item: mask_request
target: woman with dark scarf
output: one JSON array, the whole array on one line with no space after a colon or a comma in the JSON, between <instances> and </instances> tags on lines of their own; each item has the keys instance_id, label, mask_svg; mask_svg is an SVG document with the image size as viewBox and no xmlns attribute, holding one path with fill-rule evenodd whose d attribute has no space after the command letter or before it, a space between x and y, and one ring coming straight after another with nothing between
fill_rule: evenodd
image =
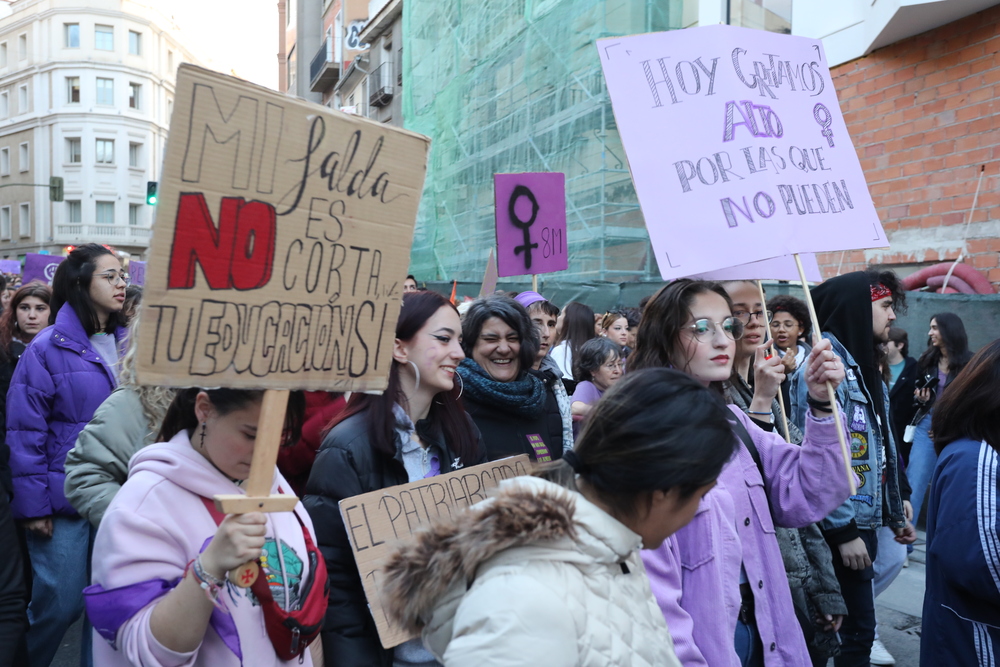
<instances>
[{"instance_id":1,"label":"woman with dark scarf","mask_svg":"<svg viewBox=\"0 0 1000 667\"><path fill-rule=\"evenodd\" d=\"M457 369L464 386L462 397L463 404L483 435L489 459L494 460L526 453L534 460L545 462L561 458L564 445L562 420L551 377L532 369L539 345L539 337L528 313L522 305L508 297L495 295L475 301L465 315L462 328L465 357Z\"/></svg>"}]
</instances>

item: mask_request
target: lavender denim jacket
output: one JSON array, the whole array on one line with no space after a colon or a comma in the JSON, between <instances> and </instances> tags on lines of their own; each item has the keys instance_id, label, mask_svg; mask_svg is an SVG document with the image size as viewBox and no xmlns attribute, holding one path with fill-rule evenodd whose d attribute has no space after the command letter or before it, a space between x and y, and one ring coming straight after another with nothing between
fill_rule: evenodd
<instances>
[{"instance_id":1,"label":"lavender denim jacket","mask_svg":"<svg viewBox=\"0 0 1000 667\"><path fill-rule=\"evenodd\" d=\"M715 487L704 498L692 522L667 540L658 550L642 552L654 595L664 614L680 662L687 667L741 667L733 645L740 602L740 571L742 562L755 597L755 612L767 667L799 667L812 664L795 613L773 525L792 528L819 521L848 497L849 488L833 418L817 420L811 414L806 418L804 439L801 446L786 444L778 434L764 432L734 406L729 406L748 430L760 453L766 480L762 480L753 458L741 443L736 456L724 468Z\"/></svg>"}]
</instances>

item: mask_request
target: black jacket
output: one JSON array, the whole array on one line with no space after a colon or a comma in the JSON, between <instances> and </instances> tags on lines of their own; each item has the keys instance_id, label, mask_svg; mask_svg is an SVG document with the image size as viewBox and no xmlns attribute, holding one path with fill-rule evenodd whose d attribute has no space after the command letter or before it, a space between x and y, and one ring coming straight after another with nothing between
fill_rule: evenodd
<instances>
[{"instance_id":1,"label":"black jacket","mask_svg":"<svg viewBox=\"0 0 1000 667\"><path fill-rule=\"evenodd\" d=\"M563 451L563 437L562 418L552 384L561 380L549 371L527 371L539 377L546 383L545 408L537 417L529 418L509 412L499 406L475 400L467 390L461 398L465 408L483 435L489 460L493 461L526 453L533 460L537 460L536 449L528 438L534 436L540 437L553 460L561 459Z\"/></svg>"},{"instance_id":2,"label":"black jacket","mask_svg":"<svg viewBox=\"0 0 1000 667\"><path fill-rule=\"evenodd\" d=\"M910 446L902 442L905 429L912 419L916 411L914 400L915 383L920 374L916 360L911 357L906 357L904 369L889 392L890 408L890 423L893 436L905 462L908 462Z\"/></svg>"},{"instance_id":3,"label":"black jacket","mask_svg":"<svg viewBox=\"0 0 1000 667\"><path fill-rule=\"evenodd\" d=\"M344 667L392 667L393 650L382 648L374 620L369 610L359 573L338 504L342 499L410 482L401 459L401 442L397 437L395 457L389 458L374 451L370 443L366 412L348 418L334 427L323 440L308 479L302 501L313 522L319 547L325 558L330 586L328 607L322 632L323 648L328 663ZM475 460L457 462L454 454L444 443L440 433L431 432L428 422L420 420L415 427L422 441L440 457L442 471L488 462L485 447L480 436Z\"/></svg>"}]
</instances>

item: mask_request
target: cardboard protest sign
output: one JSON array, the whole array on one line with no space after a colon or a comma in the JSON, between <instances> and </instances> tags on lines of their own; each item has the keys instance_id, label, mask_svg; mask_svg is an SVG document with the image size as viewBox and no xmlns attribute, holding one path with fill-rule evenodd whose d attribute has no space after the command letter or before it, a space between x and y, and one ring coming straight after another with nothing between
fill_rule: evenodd
<instances>
[{"instance_id":1,"label":"cardboard protest sign","mask_svg":"<svg viewBox=\"0 0 1000 667\"><path fill-rule=\"evenodd\" d=\"M383 646L389 649L413 637L389 621L383 610L379 591L383 565L397 541L410 535L418 528L437 518L449 516L487 498L487 492L497 487L501 481L528 474L530 462L528 455L521 455L428 478L414 482L344 499L339 502L340 510L359 570L367 599Z\"/></svg>"},{"instance_id":2,"label":"cardboard protest sign","mask_svg":"<svg viewBox=\"0 0 1000 667\"><path fill-rule=\"evenodd\" d=\"M138 362L140 383L170 386L218 386L273 389L382 390L387 383L393 336L426 167L428 138L366 119L347 115L194 66L180 66L147 273Z\"/></svg>"},{"instance_id":3,"label":"cardboard protest sign","mask_svg":"<svg viewBox=\"0 0 1000 667\"><path fill-rule=\"evenodd\" d=\"M479 294L479 298L494 294L499 277L497 264L493 248L491 249Z\"/></svg>"},{"instance_id":4,"label":"cardboard protest sign","mask_svg":"<svg viewBox=\"0 0 1000 667\"><path fill-rule=\"evenodd\" d=\"M146 262L137 260L131 260L129 263L128 270L131 284L139 286L145 286Z\"/></svg>"},{"instance_id":5,"label":"cardboard protest sign","mask_svg":"<svg viewBox=\"0 0 1000 667\"><path fill-rule=\"evenodd\" d=\"M793 256L784 256L693 275L687 277L703 280L719 281L740 280L768 280L801 281ZM800 256L808 281L820 283L823 279L815 254L809 253L804 253Z\"/></svg>"},{"instance_id":6,"label":"cardboard protest sign","mask_svg":"<svg viewBox=\"0 0 1000 667\"><path fill-rule=\"evenodd\" d=\"M24 284L33 280L38 280L47 284L51 285L58 265L64 261L65 257L48 255L30 253L25 255L25 261L22 279Z\"/></svg>"},{"instance_id":7,"label":"cardboard protest sign","mask_svg":"<svg viewBox=\"0 0 1000 667\"><path fill-rule=\"evenodd\" d=\"M6 273L19 274L21 273L21 262L18 260L0 260L0 272Z\"/></svg>"},{"instance_id":8,"label":"cardboard protest sign","mask_svg":"<svg viewBox=\"0 0 1000 667\"><path fill-rule=\"evenodd\" d=\"M796 253L883 247L888 245L840 110L821 41L725 25L714 25L666 32L597 40L600 58L638 197L664 280Z\"/></svg>"},{"instance_id":9,"label":"cardboard protest sign","mask_svg":"<svg viewBox=\"0 0 1000 667\"><path fill-rule=\"evenodd\" d=\"M542 173L494 174L498 276L503 277L531 274L535 275L568 269L568 256L566 231L565 174L546 172Z\"/></svg>"}]
</instances>

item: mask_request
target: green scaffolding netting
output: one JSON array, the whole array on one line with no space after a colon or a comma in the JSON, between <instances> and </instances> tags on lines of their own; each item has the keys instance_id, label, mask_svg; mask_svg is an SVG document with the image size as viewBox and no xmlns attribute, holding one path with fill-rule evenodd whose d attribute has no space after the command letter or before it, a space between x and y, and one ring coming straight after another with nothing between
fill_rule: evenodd
<instances>
[{"instance_id":1,"label":"green scaffolding netting","mask_svg":"<svg viewBox=\"0 0 1000 667\"><path fill-rule=\"evenodd\" d=\"M674 29L693 23L688 14L697 3L681 0L406 0L403 5L404 67L403 113L405 127L432 137L431 155L411 259L411 271L422 280L481 280L494 239L493 174L552 170L566 174L569 269L558 278L569 281L624 281L659 276L631 179L601 70L595 40L602 37Z\"/></svg>"}]
</instances>

